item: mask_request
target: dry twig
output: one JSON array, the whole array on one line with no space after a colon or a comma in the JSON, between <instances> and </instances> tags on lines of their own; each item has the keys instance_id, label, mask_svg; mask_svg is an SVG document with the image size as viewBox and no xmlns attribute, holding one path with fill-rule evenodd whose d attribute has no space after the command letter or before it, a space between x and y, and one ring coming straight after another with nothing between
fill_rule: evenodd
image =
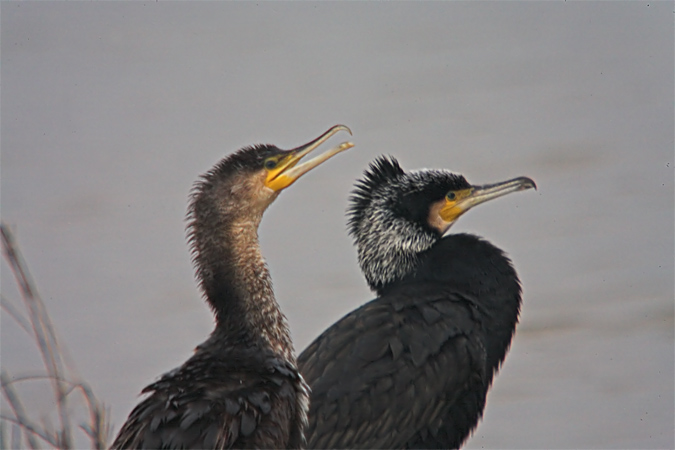
<instances>
[{"instance_id":1,"label":"dry twig","mask_svg":"<svg viewBox=\"0 0 675 450\"><path fill-rule=\"evenodd\" d=\"M89 411L89 423L80 427L89 436L93 448L100 449L106 448L108 429L104 407L94 395L89 385L82 381L74 382L68 378L67 373L75 373L64 361L64 349L59 346L51 320L32 280L11 233L6 225L0 223L0 231L5 257L11 268L20 290L27 312L28 320L2 296L1 306L3 310L7 311L16 322L35 339L47 372L47 376L25 376L12 379L4 370L0 375L1 385L3 395L12 409L14 417L0 416L3 422L12 423L12 446L20 443L22 438L16 436L15 424L22 430L28 445L32 448L39 448L36 436L56 448L69 449L73 447L72 427L67 404L68 395L77 390L83 397ZM46 423L41 426L35 423L28 417L12 383L38 379L47 379L51 382L56 401L59 424L59 430L53 430ZM0 444L6 447L6 428L4 424L0 428Z\"/></svg>"}]
</instances>

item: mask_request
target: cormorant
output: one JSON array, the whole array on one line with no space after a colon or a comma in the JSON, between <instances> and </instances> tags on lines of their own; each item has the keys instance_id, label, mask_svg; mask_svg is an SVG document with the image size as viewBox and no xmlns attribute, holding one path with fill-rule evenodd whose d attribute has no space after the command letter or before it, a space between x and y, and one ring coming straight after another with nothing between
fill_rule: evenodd
<instances>
[{"instance_id":1,"label":"cormorant","mask_svg":"<svg viewBox=\"0 0 675 450\"><path fill-rule=\"evenodd\" d=\"M336 154L354 145L346 142L298 166L300 159L342 129L351 133L347 127L338 124L311 142L288 152L271 145L260 145L244 148L226 157L200 178L193 188L188 215L188 235L199 285L215 316L216 326L210 337L196 348L194 355L178 368L165 374L141 392L150 395L133 409L111 448L302 448L305 443L303 431L307 421L308 388L298 371L287 323L274 297L269 271L259 249L258 228L264 212L280 193L305 173Z\"/></svg>"},{"instance_id":2,"label":"cormorant","mask_svg":"<svg viewBox=\"0 0 675 450\"><path fill-rule=\"evenodd\" d=\"M311 388L309 423L306 433L309 448L458 448L474 429L483 412L489 387L509 348L518 319L521 302L521 285L511 262L502 251L487 241L471 234L444 235L460 216L474 206L509 193L536 187L533 180L522 177L499 183L481 186L470 185L463 176L443 170L423 170L406 173L394 158L381 157L372 163L353 191L349 212L349 229L357 246L360 266L370 287L379 297L348 314L324 332L298 357L298 367Z\"/></svg>"}]
</instances>

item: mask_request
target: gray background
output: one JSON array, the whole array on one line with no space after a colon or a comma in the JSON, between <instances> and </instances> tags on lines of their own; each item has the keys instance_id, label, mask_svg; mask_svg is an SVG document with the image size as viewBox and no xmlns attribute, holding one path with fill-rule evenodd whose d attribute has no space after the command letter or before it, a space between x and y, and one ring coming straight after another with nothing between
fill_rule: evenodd
<instances>
[{"instance_id":1,"label":"gray background","mask_svg":"<svg viewBox=\"0 0 675 450\"><path fill-rule=\"evenodd\" d=\"M358 271L355 252L345 230L344 212L353 182L376 155L393 154L407 168L442 167L463 173L471 183L488 183L526 174L536 180L540 190L516 194L476 209L462 218L452 231L469 231L485 236L511 254L525 287L523 315L511 352L489 396L485 418L467 445L471 448L673 448L673 245L673 2L345 3L1 3L2 219L12 225L52 317L81 374L109 406L116 430L123 423L143 386L186 359L211 330L212 319L195 286L184 234L186 200L193 181L223 156L248 143L269 142L288 148L306 142L337 122L351 126L356 147L304 177L270 207L260 229L262 247L273 276L277 297L289 320L298 352L336 319L372 297ZM2 367L15 374L35 372L40 366L38 353L6 313L2 317ZM54 410L47 386L33 385L22 393L35 416ZM19 299L6 263L2 266L2 295Z\"/></svg>"}]
</instances>

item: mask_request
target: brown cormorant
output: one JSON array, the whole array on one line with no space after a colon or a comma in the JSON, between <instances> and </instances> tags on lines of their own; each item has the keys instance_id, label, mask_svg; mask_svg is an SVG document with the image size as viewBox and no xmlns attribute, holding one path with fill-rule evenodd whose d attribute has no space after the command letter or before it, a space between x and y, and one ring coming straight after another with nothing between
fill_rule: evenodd
<instances>
[{"instance_id":1,"label":"brown cormorant","mask_svg":"<svg viewBox=\"0 0 675 450\"><path fill-rule=\"evenodd\" d=\"M488 389L508 350L517 324L521 302L521 287L516 272L504 252L485 240L470 234L444 235L460 216L474 206L509 193L536 187L533 180L523 177L485 186L470 185L463 176L440 170L424 170L405 173L394 158L379 157L369 168L354 190L349 211L349 228L358 249L359 263L367 281L378 297L348 314L325 331L298 357L298 367L311 388L309 423L306 433L309 448L458 448L474 429L482 415Z\"/></svg>"},{"instance_id":2,"label":"brown cormorant","mask_svg":"<svg viewBox=\"0 0 675 450\"><path fill-rule=\"evenodd\" d=\"M205 174L194 186L188 216L188 235L197 277L202 291L215 315L216 325L210 337L196 348L194 355L178 368L165 374L141 392L150 395L133 409L111 448L299 448L304 446L304 429L307 419L308 389L298 371L287 323L274 297L270 275L259 248L258 227L265 210L283 190L305 173L353 144L346 142L302 164L298 164L300 159L340 130L350 130L339 124L311 142L288 152L271 145L261 145L244 148L226 157Z\"/></svg>"}]
</instances>

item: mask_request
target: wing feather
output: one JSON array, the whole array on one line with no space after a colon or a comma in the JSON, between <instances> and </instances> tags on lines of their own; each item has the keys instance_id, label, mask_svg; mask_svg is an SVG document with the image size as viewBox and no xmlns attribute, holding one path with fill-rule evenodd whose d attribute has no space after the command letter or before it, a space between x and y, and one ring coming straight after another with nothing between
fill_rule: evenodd
<instances>
[{"instance_id":1,"label":"wing feather","mask_svg":"<svg viewBox=\"0 0 675 450\"><path fill-rule=\"evenodd\" d=\"M298 358L299 367L312 390L307 436L309 448L390 448L406 446L408 442L431 439L440 431L428 428L429 424L443 424L441 418L466 387L484 379L485 351L477 337L480 325L472 311L471 302L437 284L422 286L418 283L408 289L404 286L357 309L335 324L310 345ZM408 436L401 437L402 430L408 430Z\"/></svg>"},{"instance_id":2,"label":"wing feather","mask_svg":"<svg viewBox=\"0 0 675 450\"><path fill-rule=\"evenodd\" d=\"M273 447L282 442L290 443L292 428L301 426L296 423L297 385L305 385L294 367L289 367L283 361L269 360L263 362L261 367L233 367L232 358L224 359L199 357L195 355L179 369L166 374L158 381L145 388L143 392L149 394L131 413L111 448L115 449L130 448L220 448Z\"/></svg>"}]
</instances>

